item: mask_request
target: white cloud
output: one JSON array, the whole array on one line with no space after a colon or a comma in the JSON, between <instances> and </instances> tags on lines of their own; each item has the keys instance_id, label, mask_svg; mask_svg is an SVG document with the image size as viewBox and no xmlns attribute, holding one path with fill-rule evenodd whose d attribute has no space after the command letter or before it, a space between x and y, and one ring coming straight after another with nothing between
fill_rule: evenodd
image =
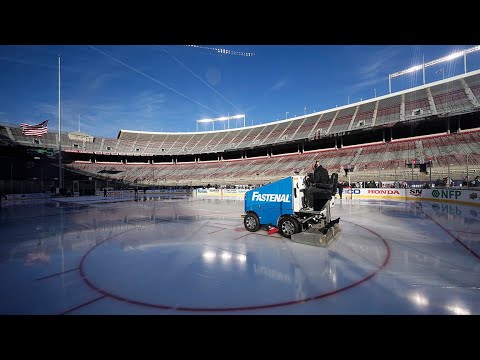
<instances>
[{"instance_id":1,"label":"white cloud","mask_svg":"<svg viewBox=\"0 0 480 360\"><path fill-rule=\"evenodd\" d=\"M275 91L280 89L284 87L285 86L287 82L286 79L282 79L278 81L270 88L271 91Z\"/></svg>"},{"instance_id":2,"label":"white cloud","mask_svg":"<svg viewBox=\"0 0 480 360\"><path fill-rule=\"evenodd\" d=\"M118 73L103 73L95 78L90 85L89 89L90 91L94 91L100 89L105 86L108 82L115 78L120 76L122 74Z\"/></svg>"},{"instance_id":3,"label":"white cloud","mask_svg":"<svg viewBox=\"0 0 480 360\"><path fill-rule=\"evenodd\" d=\"M270 87L265 91L263 95L264 97L275 91L277 91L283 88L287 84L287 80L285 79L279 79Z\"/></svg>"},{"instance_id":4,"label":"white cloud","mask_svg":"<svg viewBox=\"0 0 480 360\"><path fill-rule=\"evenodd\" d=\"M138 112L142 113L146 116L151 116L156 114L161 111L165 108L166 96L164 93L154 93L150 91L145 91L138 95L134 100L134 107Z\"/></svg>"},{"instance_id":5,"label":"white cloud","mask_svg":"<svg viewBox=\"0 0 480 360\"><path fill-rule=\"evenodd\" d=\"M353 94L358 91L359 92L368 88L369 93L372 92L372 98L373 96L373 88L383 82L389 77L385 70L389 68L388 64L391 63L393 58L397 57L401 50L398 46L389 46L388 47L380 49L369 56L372 60L360 68L358 74L358 80L353 83L349 88L350 93Z\"/></svg>"},{"instance_id":6,"label":"white cloud","mask_svg":"<svg viewBox=\"0 0 480 360\"><path fill-rule=\"evenodd\" d=\"M354 93L357 91L367 88L373 91L374 85L378 84L383 80L376 78L371 78L361 81L357 82L351 86L349 88L352 93Z\"/></svg>"},{"instance_id":7,"label":"white cloud","mask_svg":"<svg viewBox=\"0 0 480 360\"><path fill-rule=\"evenodd\" d=\"M361 78L368 79L372 78L377 77L388 68L387 63L391 63L394 57L398 56L400 49L394 46L388 46L390 47L382 48L370 56L375 60L360 68L359 75Z\"/></svg>"},{"instance_id":8,"label":"white cloud","mask_svg":"<svg viewBox=\"0 0 480 360\"><path fill-rule=\"evenodd\" d=\"M77 131L78 127L79 115L80 117L80 127L81 131L97 136L116 137L118 130L123 129L150 130L157 131L162 119L165 119L167 115L172 115L171 110L166 107L165 93L157 93L146 91L141 93L130 102L108 103L89 105L87 106L81 103L67 100L62 102L61 107L61 111L62 131ZM58 104L52 104L40 103L35 106L35 116L40 118L47 117L50 121L49 128L58 129ZM139 124L142 124L140 129Z\"/></svg>"}]
</instances>

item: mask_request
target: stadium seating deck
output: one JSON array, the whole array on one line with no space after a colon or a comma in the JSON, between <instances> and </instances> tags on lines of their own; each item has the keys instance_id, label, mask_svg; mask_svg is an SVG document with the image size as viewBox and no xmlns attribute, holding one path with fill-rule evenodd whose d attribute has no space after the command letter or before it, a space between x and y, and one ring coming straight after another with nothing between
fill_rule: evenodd
<instances>
[{"instance_id":1,"label":"stadium seating deck","mask_svg":"<svg viewBox=\"0 0 480 360\"><path fill-rule=\"evenodd\" d=\"M279 155L269 157L249 158L226 161L195 162L171 164L116 164L75 162L66 166L84 172L98 175L102 170L116 170L118 174L108 174L108 178L133 182L135 180L156 184L167 181L184 181L188 179L192 181L221 180L225 182L236 182L240 180L248 180L255 181L256 178L271 179L292 175L294 171L299 170L302 175L311 172L311 165L316 159L332 172L341 172L346 165L352 165L359 170L381 169L382 170L403 169L414 160L418 162L427 162L432 161L433 167L465 166L467 162L467 154L469 164L474 165L480 163L480 129L468 132L431 136L420 138L377 143L340 148L291 154Z\"/></svg>"},{"instance_id":2,"label":"stadium seating deck","mask_svg":"<svg viewBox=\"0 0 480 360\"><path fill-rule=\"evenodd\" d=\"M70 138L68 133L61 133L62 151L72 151L126 155L199 155L217 153L219 159L224 151L250 149L260 146L288 143L298 140L310 140L376 126L389 126L397 122L419 119L435 114L439 116L448 116L452 113L471 113L480 111L480 71L445 80L412 89L316 113L260 125L213 131L166 133L120 130L118 138L94 137L93 142ZM278 176L291 175L295 170L308 171L313 160L320 160L330 171L341 171L345 165L352 165L359 169L396 169L414 161L426 162L431 160L434 167L461 166L480 163L480 131L473 129L458 133L427 136L418 138L326 149L285 155L261 156L254 158L212 161L193 161L189 163L162 163L144 164L102 163L75 162L67 166L80 171L97 174L103 169L114 169L120 173L104 175L118 179L145 179L150 182L191 179L230 179L237 178L254 179L258 177L272 179ZM5 146L12 143L25 146L58 149L58 133L51 131L39 139L23 135L20 126L0 125L0 144ZM265 149L265 155L272 153Z\"/></svg>"}]
</instances>

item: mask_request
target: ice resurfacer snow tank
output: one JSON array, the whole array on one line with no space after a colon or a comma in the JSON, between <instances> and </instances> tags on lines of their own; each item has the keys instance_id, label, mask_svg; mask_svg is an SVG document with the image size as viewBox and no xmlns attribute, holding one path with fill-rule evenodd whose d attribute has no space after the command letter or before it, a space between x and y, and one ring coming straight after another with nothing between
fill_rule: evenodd
<instances>
[{"instance_id":1,"label":"ice resurfacer snow tank","mask_svg":"<svg viewBox=\"0 0 480 360\"><path fill-rule=\"evenodd\" d=\"M245 228L251 232L256 232L263 226L277 227L281 235L299 243L324 247L328 246L341 231L339 223L340 218L331 220L331 208L334 204L334 196L337 190L338 174L333 173L330 178L328 184L313 184L309 183L310 178L302 176L291 176L251 190L245 193L245 211L243 215ZM316 186L324 189L323 193L319 196L315 193L313 210L305 208L305 197L309 186ZM318 200L320 196L324 201Z\"/></svg>"}]
</instances>

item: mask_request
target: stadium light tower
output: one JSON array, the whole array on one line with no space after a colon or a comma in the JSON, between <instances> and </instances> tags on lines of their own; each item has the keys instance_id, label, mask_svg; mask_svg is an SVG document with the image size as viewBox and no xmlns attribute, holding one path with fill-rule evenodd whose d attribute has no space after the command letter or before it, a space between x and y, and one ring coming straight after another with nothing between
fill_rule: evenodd
<instances>
[{"instance_id":1,"label":"stadium light tower","mask_svg":"<svg viewBox=\"0 0 480 360\"><path fill-rule=\"evenodd\" d=\"M450 61L463 56L464 58L464 73L467 73L466 56L468 54L476 51L480 51L480 45L477 46L461 51L453 53L441 58L425 63L424 61L422 65L417 65L412 67L405 70L400 71L393 74L389 74L389 93L391 93L391 79L399 76L417 71L421 69L423 70L423 81L425 85L425 68L444 62Z\"/></svg>"},{"instance_id":2,"label":"stadium light tower","mask_svg":"<svg viewBox=\"0 0 480 360\"><path fill-rule=\"evenodd\" d=\"M245 126L245 114L238 114L240 115L236 115L230 116L231 115L215 118L208 118L204 119L196 120L197 126L197 132L198 130L198 124L201 123L212 123L212 127L214 131L214 126L215 122L228 120L227 121L228 127L229 130L229 123L230 119L238 119L243 118L244 128Z\"/></svg>"},{"instance_id":3,"label":"stadium light tower","mask_svg":"<svg viewBox=\"0 0 480 360\"><path fill-rule=\"evenodd\" d=\"M201 123L207 123L212 122L212 119L201 119L196 121L197 125L197 132L198 130L198 124Z\"/></svg>"}]
</instances>

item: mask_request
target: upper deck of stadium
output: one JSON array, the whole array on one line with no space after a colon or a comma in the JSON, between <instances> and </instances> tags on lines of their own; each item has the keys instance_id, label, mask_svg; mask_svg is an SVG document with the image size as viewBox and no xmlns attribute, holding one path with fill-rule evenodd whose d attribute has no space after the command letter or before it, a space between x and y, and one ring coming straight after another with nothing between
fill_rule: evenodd
<instances>
[{"instance_id":1,"label":"upper deck of stadium","mask_svg":"<svg viewBox=\"0 0 480 360\"><path fill-rule=\"evenodd\" d=\"M61 133L61 146L63 151L109 155L144 156L162 155L171 156L216 153L292 143L332 136L339 136L359 130L394 127L397 123L436 117L441 118L480 111L480 69L460 75L413 88L340 107L265 124L224 130L191 132L151 132L120 129L117 138L107 138L68 133ZM58 133L51 132L40 138L34 138L22 135L21 127L3 124L0 128L0 144L5 145L17 144L29 146L58 149Z\"/></svg>"}]
</instances>

